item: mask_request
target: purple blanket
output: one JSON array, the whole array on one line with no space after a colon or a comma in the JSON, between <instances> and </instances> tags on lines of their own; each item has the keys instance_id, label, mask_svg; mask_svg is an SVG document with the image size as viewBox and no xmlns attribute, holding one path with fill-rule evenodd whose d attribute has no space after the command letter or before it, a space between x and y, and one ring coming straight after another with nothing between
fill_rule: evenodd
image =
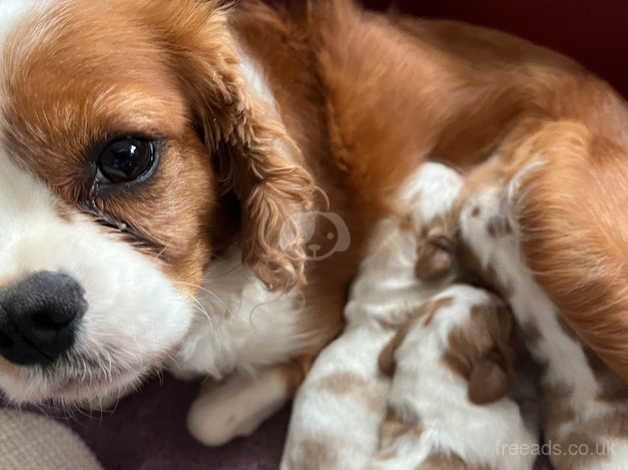
<instances>
[{"instance_id":1,"label":"purple blanket","mask_svg":"<svg viewBox=\"0 0 628 470\"><path fill-rule=\"evenodd\" d=\"M238 439L220 448L207 448L197 443L188 433L185 426L186 413L198 389L198 384L179 382L167 376L162 382L153 381L144 385L141 391L121 400L115 410L102 413L83 414L76 412L71 417L59 415L59 418L79 433L94 452L107 470L273 470L278 468L288 422L289 410L284 410L270 419L253 435L245 439Z\"/></svg>"},{"instance_id":2,"label":"purple blanket","mask_svg":"<svg viewBox=\"0 0 628 470\"><path fill-rule=\"evenodd\" d=\"M208 448L199 444L190 437L185 427L185 418L187 410L197 391L198 384L179 382L167 376L161 384L156 381L146 384L141 391L122 400L114 411L102 413L94 412L90 415L76 414L72 417L59 417L79 433L95 453L107 470L277 470L280 461L289 417L289 409L285 409L271 418L254 434L248 438L238 439L220 448ZM546 470L550 468L545 459L540 459L535 466L536 470Z\"/></svg>"},{"instance_id":3,"label":"purple blanket","mask_svg":"<svg viewBox=\"0 0 628 470\"><path fill-rule=\"evenodd\" d=\"M281 458L289 417L289 408L285 409L268 420L251 437L239 439L219 448L204 447L191 438L185 427L185 419L188 408L195 396L198 388L198 383L183 383L167 377L161 381L155 380L144 385L140 391L123 399L114 410L103 412L75 412L69 414L51 410L43 410L46 414L54 416L77 432L94 452L106 470L277 470ZM535 470L552 470L545 457L536 461Z\"/></svg>"}]
</instances>

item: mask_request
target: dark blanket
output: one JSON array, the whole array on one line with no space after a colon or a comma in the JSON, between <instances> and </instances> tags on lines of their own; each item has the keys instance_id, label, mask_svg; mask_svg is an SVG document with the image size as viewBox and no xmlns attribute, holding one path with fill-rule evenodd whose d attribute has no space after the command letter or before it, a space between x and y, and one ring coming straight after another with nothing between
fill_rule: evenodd
<instances>
[{"instance_id":1,"label":"dark blanket","mask_svg":"<svg viewBox=\"0 0 628 470\"><path fill-rule=\"evenodd\" d=\"M147 383L139 392L121 400L115 409L110 411L85 413L74 412L72 416L55 415L78 432L96 454L106 470L275 470L280 459L288 421L288 409L269 419L252 437L237 440L220 448L208 448L196 443L186 430L185 423L186 413L198 389L198 384L180 382L167 377Z\"/></svg>"}]
</instances>

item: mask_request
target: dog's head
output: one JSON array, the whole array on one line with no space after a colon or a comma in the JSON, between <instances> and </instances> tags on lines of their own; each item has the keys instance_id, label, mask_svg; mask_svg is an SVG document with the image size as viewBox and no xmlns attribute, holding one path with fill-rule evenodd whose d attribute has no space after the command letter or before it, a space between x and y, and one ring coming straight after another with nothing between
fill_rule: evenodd
<instances>
[{"instance_id":1,"label":"dog's head","mask_svg":"<svg viewBox=\"0 0 628 470\"><path fill-rule=\"evenodd\" d=\"M433 367L445 367L455 377L464 379L468 385L468 397L471 402L478 404L490 403L500 399L509 392L513 374L512 363L514 352L511 346L513 335L514 320L510 311L500 299L486 291L462 284L453 284L414 311L379 355L379 368L385 374L391 376L395 371L397 351L411 335L409 340L426 348L422 353L439 355L441 359L440 363L434 362ZM411 345L404 354L415 362L417 350ZM437 338L431 342L427 338Z\"/></svg>"},{"instance_id":2,"label":"dog's head","mask_svg":"<svg viewBox=\"0 0 628 470\"><path fill-rule=\"evenodd\" d=\"M160 364L183 341L195 312L193 297L207 265L225 243L240 242L244 261L271 290L287 290L303 280L305 252L300 231L289 215L309 208L312 180L300 164L301 154L287 135L272 101L246 79L251 67L230 29L228 12L216 2L116 0L105 2L82 0L51 2L5 0L0 3L0 321L0 388L14 401L54 400L72 402L112 393L129 386Z\"/></svg>"}]
</instances>

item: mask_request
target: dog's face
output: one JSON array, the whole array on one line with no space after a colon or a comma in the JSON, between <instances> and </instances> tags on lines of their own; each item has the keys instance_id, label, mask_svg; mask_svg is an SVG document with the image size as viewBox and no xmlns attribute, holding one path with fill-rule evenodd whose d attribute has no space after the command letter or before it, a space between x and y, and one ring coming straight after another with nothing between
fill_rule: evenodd
<instances>
[{"instance_id":1,"label":"dog's face","mask_svg":"<svg viewBox=\"0 0 628 470\"><path fill-rule=\"evenodd\" d=\"M75 1L43 2L0 0L0 318L0 387L12 400L74 402L112 394L133 384L172 354L184 339L195 312L193 297L218 242L242 241L244 260L271 289L288 289L302 278L304 257L297 226L285 233L291 210L304 210L309 202L309 175L298 165L299 157L281 127L248 90L240 73L238 49L228 27L227 14L212 2ZM225 219L235 215L227 199L240 205L232 229Z\"/></svg>"}]
</instances>

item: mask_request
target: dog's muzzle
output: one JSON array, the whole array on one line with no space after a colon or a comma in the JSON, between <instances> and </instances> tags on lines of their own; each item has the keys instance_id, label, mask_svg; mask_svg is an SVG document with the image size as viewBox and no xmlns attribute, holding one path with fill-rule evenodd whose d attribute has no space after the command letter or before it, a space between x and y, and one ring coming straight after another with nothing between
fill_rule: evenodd
<instances>
[{"instance_id":1,"label":"dog's muzzle","mask_svg":"<svg viewBox=\"0 0 628 470\"><path fill-rule=\"evenodd\" d=\"M49 365L64 354L73 346L78 325L88 306L84 296L84 291L77 281L67 274L42 271L33 274L0 291L0 354L10 362L19 365Z\"/></svg>"}]
</instances>

